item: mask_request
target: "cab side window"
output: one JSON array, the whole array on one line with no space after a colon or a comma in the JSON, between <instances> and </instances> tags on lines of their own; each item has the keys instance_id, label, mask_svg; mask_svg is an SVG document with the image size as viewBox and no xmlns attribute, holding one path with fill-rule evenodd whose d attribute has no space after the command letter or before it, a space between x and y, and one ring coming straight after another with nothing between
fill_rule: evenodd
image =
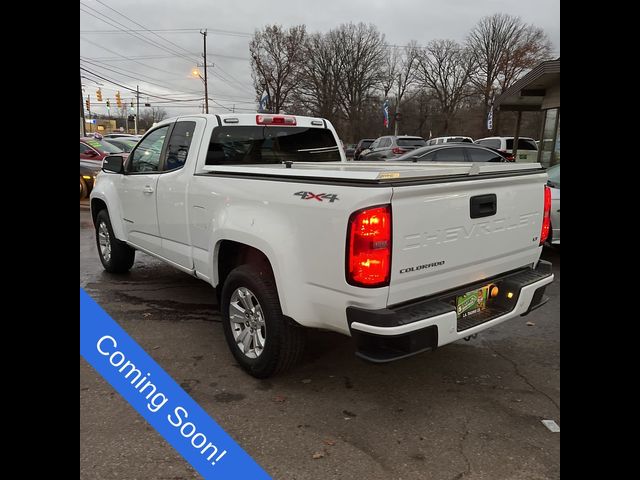
<instances>
[{"instance_id":1,"label":"cab side window","mask_svg":"<svg viewBox=\"0 0 640 480\"><path fill-rule=\"evenodd\" d=\"M128 165L128 172L132 173L159 172L160 159L165 139L170 125L166 125L155 130L145 137L136 147L131 154Z\"/></svg>"},{"instance_id":2,"label":"cab side window","mask_svg":"<svg viewBox=\"0 0 640 480\"><path fill-rule=\"evenodd\" d=\"M183 167L186 161L190 146L193 138L193 134L196 126L196 122L188 121L176 122L168 142L166 154L166 159L163 171L175 170Z\"/></svg>"}]
</instances>

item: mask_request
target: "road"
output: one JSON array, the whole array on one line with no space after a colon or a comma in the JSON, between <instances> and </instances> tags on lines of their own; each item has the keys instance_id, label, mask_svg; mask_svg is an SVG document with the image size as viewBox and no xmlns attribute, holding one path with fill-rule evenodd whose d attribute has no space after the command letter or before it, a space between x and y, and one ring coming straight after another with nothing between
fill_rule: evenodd
<instances>
[{"instance_id":1,"label":"road","mask_svg":"<svg viewBox=\"0 0 640 480\"><path fill-rule=\"evenodd\" d=\"M309 332L309 348L302 364L294 370L266 381L247 376L236 364L225 343L212 287L139 252L131 273L121 276L105 273L98 259L90 215L85 203L80 212L80 285L275 479L297 480L362 478L369 480L466 479L517 480L559 479L560 433L552 433L540 421L548 418L560 424L559 366L560 334L560 250L545 250L543 257L554 263L555 281L548 289L549 303L526 317L519 317L480 334L475 340L456 342L435 351L386 365L371 365L354 357L350 338L326 332ZM80 363L81 479L183 479L201 477L81 357Z\"/></svg>"}]
</instances>

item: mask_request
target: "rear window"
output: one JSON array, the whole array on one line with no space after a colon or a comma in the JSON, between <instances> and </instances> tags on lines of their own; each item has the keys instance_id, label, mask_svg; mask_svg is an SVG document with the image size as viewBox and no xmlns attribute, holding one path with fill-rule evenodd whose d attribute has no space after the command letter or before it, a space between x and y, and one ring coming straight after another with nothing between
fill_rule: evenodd
<instances>
[{"instance_id":1,"label":"rear window","mask_svg":"<svg viewBox=\"0 0 640 480\"><path fill-rule=\"evenodd\" d=\"M480 140L476 142L478 144L489 147L497 149L500 149L500 140L498 139L487 139L485 140Z\"/></svg>"},{"instance_id":2,"label":"rear window","mask_svg":"<svg viewBox=\"0 0 640 480\"><path fill-rule=\"evenodd\" d=\"M409 146L418 147L425 146L426 144L425 140L424 140L420 138L398 138L397 141L397 145L401 147L404 146Z\"/></svg>"},{"instance_id":3,"label":"rear window","mask_svg":"<svg viewBox=\"0 0 640 480\"><path fill-rule=\"evenodd\" d=\"M533 140L522 139L518 139L518 150L532 150L537 151L537 146ZM513 139L506 139L506 146L507 150L512 150L514 141Z\"/></svg>"},{"instance_id":4,"label":"rear window","mask_svg":"<svg viewBox=\"0 0 640 480\"><path fill-rule=\"evenodd\" d=\"M206 165L263 164L275 164L287 161L322 162L341 161L340 152L333 135L329 129L299 127L257 126L223 126L214 129L211 138L206 161Z\"/></svg>"},{"instance_id":5,"label":"rear window","mask_svg":"<svg viewBox=\"0 0 640 480\"><path fill-rule=\"evenodd\" d=\"M451 137L447 139L447 142L462 143L473 143L471 139L467 137Z\"/></svg>"},{"instance_id":6,"label":"rear window","mask_svg":"<svg viewBox=\"0 0 640 480\"><path fill-rule=\"evenodd\" d=\"M365 140L361 142L361 146L362 148L366 148L372 144L375 140Z\"/></svg>"}]
</instances>

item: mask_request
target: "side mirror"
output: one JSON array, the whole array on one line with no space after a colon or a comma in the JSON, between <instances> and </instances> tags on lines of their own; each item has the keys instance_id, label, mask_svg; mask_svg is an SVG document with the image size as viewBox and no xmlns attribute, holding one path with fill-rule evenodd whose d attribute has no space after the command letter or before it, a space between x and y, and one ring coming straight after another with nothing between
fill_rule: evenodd
<instances>
[{"instance_id":1,"label":"side mirror","mask_svg":"<svg viewBox=\"0 0 640 480\"><path fill-rule=\"evenodd\" d=\"M120 155L112 155L104 158L102 166L102 170L104 171L122 174L124 173L124 158Z\"/></svg>"}]
</instances>

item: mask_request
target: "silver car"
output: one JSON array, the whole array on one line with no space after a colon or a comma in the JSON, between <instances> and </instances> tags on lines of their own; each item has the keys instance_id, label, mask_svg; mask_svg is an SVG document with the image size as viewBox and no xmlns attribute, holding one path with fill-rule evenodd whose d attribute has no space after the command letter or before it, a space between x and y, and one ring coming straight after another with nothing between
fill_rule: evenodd
<instances>
[{"instance_id":1,"label":"silver car","mask_svg":"<svg viewBox=\"0 0 640 480\"><path fill-rule=\"evenodd\" d=\"M550 219L551 223L550 233L548 241L554 245L560 245L560 163L548 168L547 173L549 177L548 184L551 191L551 201L552 199Z\"/></svg>"}]
</instances>

